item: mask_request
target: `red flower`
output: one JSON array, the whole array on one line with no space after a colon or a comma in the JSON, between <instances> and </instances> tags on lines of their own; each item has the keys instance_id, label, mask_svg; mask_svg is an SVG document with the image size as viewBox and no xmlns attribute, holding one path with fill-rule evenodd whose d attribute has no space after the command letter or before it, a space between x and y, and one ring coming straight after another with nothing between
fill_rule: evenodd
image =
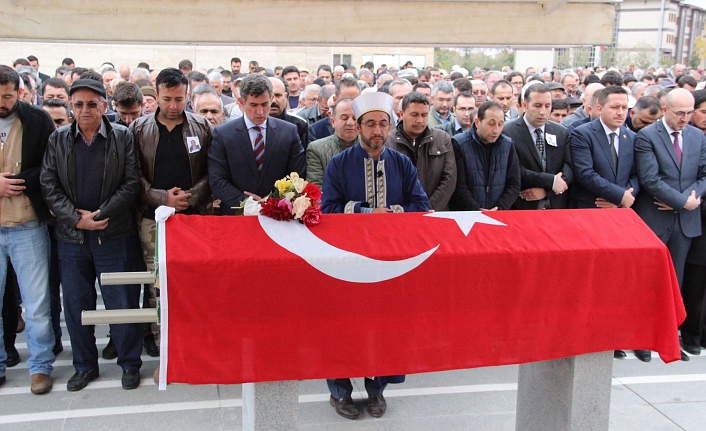
<instances>
[{"instance_id":1,"label":"red flower","mask_svg":"<svg viewBox=\"0 0 706 431\"><path fill-rule=\"evenodd\" d=\"M311 202L320 202L321 196L322 196L322 192L321 191L317 185L312 183L308 183L305 187L302 192L302 194L307 196L308 197L313 201Z\"/></svg>"},{"instance_id":2,"label":"red flower","mask_svg":"<svg viewBox=\"0 0 706 431\"><path fill-rule=\"evenodd\" d=\"M315 226L320 223L320 219L322 214L321 210L317 207L312 206L307 209L303 214L301 219L307 227Z\"/></svg>"},{"instance_id":3,"label":"red flower","mask_svg":"<svg viewBox=\"0 0 706 431\"><path fill-rule=\"evenodd\" d=\"M266 201L262 203L262 208L260 212L261 214L280 221L287 221L293 218L293 216L286 206L280 206L278 205L281 199L272 197L269 197Z\"/></svg>"}]
</instances>

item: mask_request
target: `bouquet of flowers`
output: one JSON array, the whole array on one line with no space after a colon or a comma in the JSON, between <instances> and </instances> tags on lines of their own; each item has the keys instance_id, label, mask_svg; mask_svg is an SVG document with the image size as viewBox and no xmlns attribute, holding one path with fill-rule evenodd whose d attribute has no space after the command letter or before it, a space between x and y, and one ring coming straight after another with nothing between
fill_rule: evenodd
<instances>
[{"instance_id":1,"label":"bouquet of flowers","mask_svg":"<svg viewBox=\"0 0 706 431\"><path fill-rule=\"evenodd\" d=\"M284 178L275 182L275 190L267 197L259 202L250 197L241 203L239 207L235 208L237 212L246 215L262 215L282 221L297 220L309 227L319 224L321 216L320 204L322 192L315 184L307 182L296 173L292 172Z\"/></svg>"}]
</instances>

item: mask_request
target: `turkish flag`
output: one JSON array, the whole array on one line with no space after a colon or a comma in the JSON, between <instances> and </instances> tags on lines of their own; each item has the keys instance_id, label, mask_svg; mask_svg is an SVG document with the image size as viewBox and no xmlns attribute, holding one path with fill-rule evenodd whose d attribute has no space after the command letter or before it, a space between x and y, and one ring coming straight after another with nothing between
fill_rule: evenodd
<instances>
[{"instance_id":1,"label":"turkish flag","mask_svg":"<svg viewBox=\"0 0 706 431\"><path fill-rule=\"evenodd\" d=\"M680 359L677 328L686 316L668 250L632 210L578 210L342 215L324 215L319 225L308 228L296 222L281 222L263 217L230 217L172 216L160 229L160 241L165 241L166 286L162 283L162 320L168 382L218 384L406 374L542 361L616 349L646 349L658 351L665 363Z\"/></svg>"}]
</instances>

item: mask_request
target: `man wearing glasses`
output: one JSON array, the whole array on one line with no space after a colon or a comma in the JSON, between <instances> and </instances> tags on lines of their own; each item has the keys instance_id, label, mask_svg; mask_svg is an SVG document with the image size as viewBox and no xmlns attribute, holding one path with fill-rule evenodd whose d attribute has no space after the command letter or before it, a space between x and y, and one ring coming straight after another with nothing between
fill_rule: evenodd
<instances>
[{"instance_id":1,"label":"man wearing glasses","mask_svg":"<svg viewBox=\"0 0 706 431\"><path fill-rule=\"evenodd\" d=\"M393 99L390 95L381 92L363 94L352 102L353 113L356 118L360 142L333 157L326 167L323 184L322 209L323 213L370 213L419 212L430 210L429 201L417 177L417 171L409 158L385 146L385 142L391 127ZM351 380L342 375L326 380L331 393L330 402L337 414L349 419L357 419L361 414L351 399L353 388ZM405 376L379 376L374 378L365 378L365 388L368 395L367 412L377 419L385 414L387 406L383 392L388 383L402 383Z\"/></svg>"},{"instance_id":2,"label":"man wearing glasses","mask_svg":"<svg viewBox=\"0 0 706 431\"><path fill-rule=\"evenodd\" d=\"M58 242L58 256L61 267L60 277L63 288L64 310L72 348L75 373L67 383L67 391L77 391L84 388L99 375L94 326L81 324L81 311L96 309L95 279L105 272L127 272L139 270L141 254L137 244L137 229L133 209L141 187L133 135L126 127L110 123L105 115L107 107L106 92L102 82L91 79L77 79L72 85L69 93L72 108L76 118L70 127L63 127L52 134L48 143L40 175L42 191L49 208L56 216L55 236ZM110 324L111 337L114 341L118 356L117 364L122 368L122 389L133 389L139 387L142 349L142 329L140 324ZM101 290L106 309L139 309L140 285L101 286Z\"/></svg>"},{"instance_id":3,"label":"man wearing glasses","mask_svg":"<svg viewBox=\"0 0 706 431\"><path fill-rule=\"evenodd\" d=\"M682 286L686 258L692 239L701 235L701 211L702 197L706 191L706 138L703 132L688 124L694 112L694 98L689 91L682 89L675 89L668 94L663 108L664 116L661 120L640 130L637 135L635 154L638 179L642 188L635 201L634 210L667 246L670 252L680 287ZM687 356L682 353L682 360L688 360Z\"/></svg>"}]
</instances>

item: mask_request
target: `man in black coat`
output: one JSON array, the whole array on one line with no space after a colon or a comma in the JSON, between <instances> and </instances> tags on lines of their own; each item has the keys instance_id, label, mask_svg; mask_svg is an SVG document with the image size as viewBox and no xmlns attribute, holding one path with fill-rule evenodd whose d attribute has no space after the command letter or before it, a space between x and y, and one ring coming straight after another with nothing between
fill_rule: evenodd
<instances>
[{"instance_id":1,"label":"man in black coat","mask_svg":"<svg viewBox=\"0 0 706 431\"><path fill-rule=\"evenodd\" d=\"M568 136L564 127L549 120L551 109L551 94L546 85L537 84L529 87L523 96L524 115L505 124L502 133L512 138L520 162L521 172L521 191L519 196L512 209L528 210L533 209L568 208L568 188L574 177L571 166Z\"/></svg>"}]
</instances>

